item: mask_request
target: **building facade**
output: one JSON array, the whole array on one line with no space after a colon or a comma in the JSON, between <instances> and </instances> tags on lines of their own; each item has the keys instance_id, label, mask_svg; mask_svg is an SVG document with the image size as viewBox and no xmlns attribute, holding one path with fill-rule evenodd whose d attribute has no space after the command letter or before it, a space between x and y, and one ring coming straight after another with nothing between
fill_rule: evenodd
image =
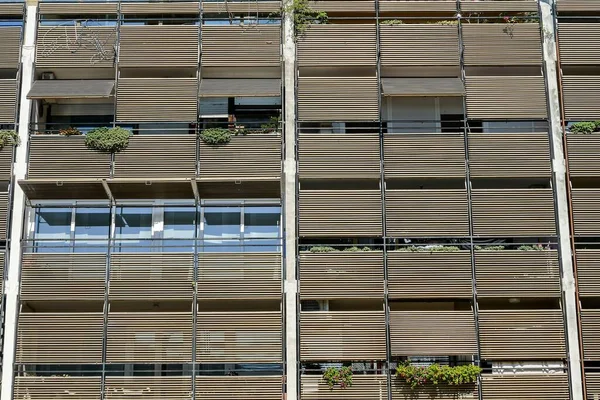
<instances>
[{"instance_id":1,"label":"building facade","mask_svg":"<svg viewBox=\"0 0 600 400\"><path fill-rule=\"evenodd\" d=\"M0 244L3 252L1 400L123 399L392 400L408 399L551 400L600 398L600 121L600 39L600 0L446 0L188 1L31 1L0 3L0 141L7 137L0 151ZM476 365L483 370L475 383L456 386L427 384L413 389L394 374L404 364ZM327 387L324 370L352 366L353 384L349 388ZM116 126L131 134L115 151L99 151L93 135L104 145Z\"/></svg>"}]
</instances>

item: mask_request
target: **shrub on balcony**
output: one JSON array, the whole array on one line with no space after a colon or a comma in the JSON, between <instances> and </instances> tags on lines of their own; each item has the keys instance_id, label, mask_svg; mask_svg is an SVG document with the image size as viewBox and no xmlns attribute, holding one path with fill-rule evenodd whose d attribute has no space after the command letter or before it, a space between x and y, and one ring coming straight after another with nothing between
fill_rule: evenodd
<instances>
[{"instance_id":1,"label":"shrub on balcony","mask_svg":"<svg viewBox=\"0 0 600 400\"><path fill-rule=\"evenodd\" d=\"M591 134L595 132L600 132L600 121L587 121L583 122L578 122L573 124L569 127L569 131L574 134Z\"/></svg>"},{"instance_id":2,"label":"shrub on balcony","mask_svg":"<svg viewBox=\"0 0 600 400\"><path fill-rule=\"evenodd\" d=\"M401 20L397 20L397 19L395 20L384 20L380 22L380 24L385 25L401 25L405 23Z\"/></svg>"},{"instance_id":3,"label":"shrub on balcony","mask_svg":"<svg viewBox=\"0 0 600 400\"><path fill-rule=\"evenodd\" d=\"M404 382L412 388L416 388L420 386L429 385L436 385L443 384L453 386L472 384L476 382L479 375L482 371L480 367L474 365L446 366L441 366L438 364L433 364L427 367L420 367L414 366L407 362L397 366L396 373L396 378Z\"/></svg>"},{"instance_id":4,"label":"shrub on balcony","mask_svg":"<svg viewBox=\"0 0 600 400\"><path fill-rule=\"evenodd\" d=\"M20 140L16 131L12 130L0 130L0 150L6 146L10 146L12 145L17 146L20 144Z\"/></svg>"},{"instance_id":5,"label":"shrub on balcony","mask_svg":"<svg viewBox=\"0 0 600 400\"><path fill-rule=\"evenodd\" d=\"M219 145L229 143L232 135L232 131L228 129L222 128L209 128L204 130L200 133L200 137L203 142L209 145Z\"/></svg>"},{"instance_id":6,"label":"shrub on balcony","mask_svg":"<svg viewBox=\"0 0 600 400\"><path fill-rule=\"evenodd\" d=\"M325 382L326 382L330 389L333 389L338 384L342 390L353 385L353 373L351 367L344 367L338 368L334 367L330 367L325 370L322 377Z\"/></svg>"},{"instance_id":7,"label":"shrub on balcony","mask_svg":"<svg viewBox=\"0 0 600 400\"><path fill-rule=\"evenodd\" d=\"M66 136L73 136L82 135L82 132L78 129L74 127L67 127L69 128L60 129L59 131L59 135Z\"/></svg>"},{"instance_id":8,"label":"shrub on balcony","mask_svg":"<svg viewBox=\"0 0 600 400\"><path fill-rule=\"evenodd\" d=\"M315 253L339 252L341 250L328 246L314 246L309 249L310 252ZM372 249L368 247L361 247L353 246L351 247L346 248L342 251L347 252L364 252L371 251Z\"/></svg>"},{"instance_id":9,"label":"shrub on balcony","mask_svg":"<svg viewBox=\"0 0 600 400\"><path fill-rule=\"evenodd\" d=\"M424 247L414 246L409 246L401 248L399 251L408 252L452 252L459 251L459 248L455 246L450 246L437 245L433 246Z\"/></svg>"},{"instance_id":10,"label":"shrub on balcony","mask_svg":"<svg viewBox=\"0 0 600 400\"><path fill-rule=\"evenodd\" d=\"M269 121L267 123L261 124L261 128L263 133L269 133L276 132L279 128L281 124L281 115L275 117L274 116L270 117Z\"/></svg>"},{"instance_id":11,"label":"shrub on balcony","mask_svg":"<svg viewBox=\"0 0 600 400\"><path fill-rule=\"evenodd\" d=\"M109 128L107 127L102 127L100 128L96 128L92 130L85 135L85 143L88 148L103 152L115 153L123 150L128 146L131 133L127 130L120 127Z\"/></svg>"},{"instance_id":12,"label":"shrub on balcony","mask_svg":"<svg viewBox=\"0 0 600 400\"><path fill-rule=\"evenodd\" d=\"M549 249L540 244L535 244L533 245L522 245L517 248L517 250L522 251L542 251L547 250Z\"/></svg>"},{"instance_id":13,"label":"shrub on balcony","mask_svg":"<svg viewBox=\"0 0 600 400\"><path fill-rule=\"evenodd\" d=\"M475 248L475 250L497 251L500 251L505 250L505 246L501 245L497 245L485 246L476 245Z\"/></svg>"}]
</instances>

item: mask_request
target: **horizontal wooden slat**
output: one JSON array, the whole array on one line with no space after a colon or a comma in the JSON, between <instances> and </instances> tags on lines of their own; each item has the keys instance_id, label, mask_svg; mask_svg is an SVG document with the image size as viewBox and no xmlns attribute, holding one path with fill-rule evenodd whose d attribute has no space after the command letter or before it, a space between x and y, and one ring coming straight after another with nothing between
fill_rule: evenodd
<instances>
[{"instance_id":1,"label":"horizontal wooden slat","mask_svg":"<svg viewBox=\"0 0 600 400\"><path fill-rule=\"evenodd\" d=\"M479 398L477 384L459 385L446 385L442 384L434 385L426 385L414 388L398 379L392 380L392 400L429 400L433 399L446 400L453 400L457 399L468 400L476 400Z\"/></svg>"},{"instance_id":2,"label":"horizontal wooden slat","mask_svg":"<svg viewBox=\"0 0 600 400\"><path fill-rule=\"evenodd\" d=\"M202 1L202 9L204 13L220 13L220 14L228 12L233 13L269 13L281 11L281 1L258 1L254 2L242 1L228 1L227 2L223 1Z\"/></svg>"},{"instance_id":3,"label":"horizontal wooden slat","mask_svg":"<svg viewBox=\"0 0 600 400\"><path fill-rule=\"evenodd\" d=\"M101 381L101 376L16 376L14 384L14 398L17 400L44 400L53 399L76 398L79 400L100 400L102 396Z\"/></svg>"},{"instance_id":4,"label":"horizontal wooden slat","mask_svg":"<svg viewBox=\"0 0 600 400\"><path fill-rule=\"evenodd\" d=\"M6 181L10 180L12 176L12 172L14 151L14 147L12 145L8 145L0 149L0 180Z\"/></svg>"},{"instance_id":5,"label":"horizontal wooden slat","mask_svg":"<svg viewBox=\"0 0 600 400\"><path fill-rule=\"evenodd\" d=\"M102 359L103 313L20 313L18 321L18 329L16 359L16 363L33 364L87 364L100 363Z\"/></svg>"},{"instance_id":6,"label":"horizontal wooden slat","mask_svg":"<svg viewBox=\"0 0 600 400\"><path fill-rule=\"evenodd\" d=\"M264 252L256 253L200 253L198 263L198 298L203 299L280 299L282 294L281 254Z\"/></svg>"},{"instance_id":7,"label":"horizontal wooden slat","mask_svg":"<svg viewBox=\"0 0 600 400\"><path fill-rule=\"evenodd\" d=\"M0 79L0 123L7 124L15 124L15 117L17 106L17 81L14 79Z\"/></svg>"},{"instance_id":8,"label":"horizontal wooden slat","mask_svg":"<svg viewBox=\"0 0 600 400\"><path fill-rule=\"evenodd\" d=\"M355 312L345 311L328 312L324 311L300 312L300 354L301 360L309 361L326 360L385 360L386 349L385 330L385 313L381 311L359 311Z\"/></svg>"},{"instance_id":9,"label":"horizontal wooden slat","mask_svg":"<svg viewBox=\"0 0 600 400\"><path fill-rule=\"evenodd\" d=\"M193 294L193 281L194 255L185 253L134 253L130 254L116 253L111 256L110 281L110 299L115 300L181 300L185 299L191 301Z\"/></svg>"},{"instance_id":10,"label":"horizontal wooden slat","mask_svg":"<svg viewBox=\"0 0 600 400\"><path fill-rule=\"evenodd\" d=\"M600 231L600 211L597 206L600 199L600 189L589 189L575 188L571 190L572 202L572 207L574 227L574 231L575 235L588 236L596 236Z\"/></svg>"},{"instance_id":11,"label":"horizontal wooden slat","mask_svg":"<svg viewBox=\"0 0 600 400\"><path fill-rule=\"evenodd\" d=\"M116 118L120 121L147 122L193 122L197 120L197 109L198 83L196 78L122 78L118 80L117 91L117 101Z\"/></svg>"},{"instance_id":12,"label":"horizontal wooden slat","mask_svg":"<svg viewBox=\"0 0 600 400\"><path fill-rule=\"evenodd\" d=\"M316 66L365 66L369 65L376 66L376 26L363 24L347 24L325 25L310 25L298 42L297 51L298 51L297 60L299 67ZM342 4L351 4L351 1L346 1Z\"/></svg>"},{"instance_id":13,"label":"horizontal wooden slat","mask_svg":"<svg viewBox=\"0 0 600 400\"><path fill-rule=\"evenodd\" d=\"M166 13L171 14L198 14L200 10L199 2L187 1L165 1L163 2L151 2L125 3L121 5L121 12L124 14L162 14Z\"/></svg>"},{"instance_id":14,"label":"horizontal wooden slat","mask_svg":"<svg viewBox=\"0 0 600 400\"><path fill-rule=\"evenodd\" d=\"M299 178L351 178L355 179L364 178L380 178L380 141L377 134L353 133L349 134L300 134L298 140Z\"/></svg>"},{"instance_id":15,"label":"horizontal wooden slat","mask_svg":"<svg viewBox=\"0 0 600 400\"><path fill-rule=\"evenodd\" d=\"M387 375L365 375L355 372L352 379L353 383L350 387L342 389L338 386L331 390L320 375L302 375L300 379L301 391L300 400L382 400L388 398Z\"/></svg>"},{"instance_id":16,"label":"horizontal wooden slat","mask_svg":"<svg viewBox=\"0 0 600 400\"><path fill-rule=\"evenodd\" d=\"M28 179L47 178L63 179L68 178L108 178L110 174L111 162L111 154L88 149L85 145L83 136L73 136L69 137L38 135L30 137L28 172Z\"/></svg>"},{"instance_id":17,"label":"horizontal wooden slat","mask_svg":"<svg viewBox=\"0 0 600 400\"><path fill-rule=\"evenodd\" d=\"M201 140L199 149L200 177L204 179L236 179L265 178L280 179L282 164L281 157L282 142L280 134L250 134L243 136L234 136L229 143L216 146L208 145Z\"/></svg>"},{"instance_id":18,"label":"horizontal wooden slat","mask_svg":"<svg viewBox=\"0 0 600 400\"><path fill-rule=\"evenodd\" d=\"M129 26L125 25L120 28L119 67L151 67L155 68L166 67L194 67L198 66L199 36L198 26L190 25L165 25L143 26Z\"/></svg>"},{"instance_id":19,"label":"horizontal wooden slat","mask_svg":"<svg viewBox=\"0 0 600 400\"><path fill-rule=\"evenodd\" d=\"M36 46L36 68L59 68L63 67L82 68L113 68L114 64L117 35L117 27L95 26L91 23L83 27L63 26L42 26L38 28ZM72 6L81 7L80 3L72 3Z\"/></svg>"},{"instance_id":20,"label":"horizontal wooden slat","mask_svg":"<svg viewBox=\"0 0 600 400\"><path fill-rule=\"evenodd\" d=\"M37 253L27 253L23 255L21 271L21 300L92 300L103 301L105 290L106 258L105 254L59 254Z\"/></svg>"},{"instance_id":21,"label":"horizontal wooden slat","mask_svg":"<svg viewBox=\"0 0 600 400\"><path fill-rule=\"evenodd\" d=\"M15 16L24 14L25 8L25 3L17 2L13 3L10 3L0 4L0 15L3 16Z\"/></svg>"},{"instance_id":22,"label":"horizontal wooden slat","mask_svg":"<svg viewBox=\"0 0 600 400\"><path fill-rule=\"evenodd\" d=\"M381 193L377 190L300 190L299 199L299 236L313 236L317 237L346 236L352 237L365 236L382 236L382 220Z\"/></svg>"},{"instance_id":23,"label":"horizontal wooden slat","mask_svg":"<svg viewBox=\"0 0 600 400\"><path fill-rule=\"evenodd\" d=\"M375 120L379 117L378 100L378 83L376 77L302 77L298 78L298 119L306 121L342 121Z\"/></svg>"},{"instance_id":24,"label":"horizontal wooden slat","mask_svg":"<svg viewBox=\"0 0 600 400\"><path fill-rule=\"evenodd\" d=\"M472 294L472 275L470 253L467 251L435 252L388 251L387 255L388 271L388 289L390 298L402 299L407 298L470 298Z\"/></svg>"},{"instance_id":25,"label":"horizontal wooden slat","mask_svg":"<svg viewBox=\"0 0 600 400\"><path fill-rule=\"evenodd\" d=\"M483 251L475 251L475 264L477 284L477 294L480 298L485 297L557 297L561 296L560 273L557 254L556 250L532 251L507 250L499 251Z\"/></svg>"},{"instance_id":26,"label":"horizontal wooden slat","mask_svg":"<svg viewBox=\"0 0 600 400\"><path fill-rule=\"evenodd\" d=\"M0 68L15 69L17 68L20 62L21 34L21 27L12 27L9 26L5 27L0 27L0 33L2 40L0 43L0 54L2 54L2 58L0 60Z\"/></svg>"},{"instance_id":27,"label":"horizontal wooden slat","mask_svg":"<svg viewBox=\"0 0 600 400\"><path fill-rule=\"evenodd\" d=\"M560 61L562 65L566 65L570 64L577 65L593 65L600 64L600 47L592 41L587 39L591 37L598 37L600 34L600 24L596 23L585 23L580 22L576 23L558 23L558 37L560 53Z\"/></svg>"},{"instance_id":28,"label":"horizontal wooden slat","mask_svg":"<svg viewBox=\"0 0 600 400\"><path fill-rule=\"evenodd\" d=\"M379 4L380 12L457 12L457 2L450 0L379 0Z\"/></svg>"},{"instance_id":29,"label":"horizontal wooden slat","mask_svg":"<svg viewBox=\"0 0 600 400\"><path fill-rule=\"evenodd\" d=\"M600 310L594 309L583 309L581 312L581 317L583 352L583 356L585 360L600 360Z\"/></svg>"},{"instance_id":30,"label":"horizontal wooden slat","mask_svg":"<svg viewBox=\"0 0 600 400\"><path fill-rule=\"evenodd\" d=\"M557 8L559 12L571 12L600 11L600 4L595 0L557 0Z\"/></svg>"},{"instance_id":31,"label":"horizontal wooden slat","mask_svg":"<svg viewBox=\"0 0 600 400\"><path fill-rule=\"evenodd\" d=\"M179 376L129 376L125 377L115 376L107 376L105 384L105 400L112 400L151 399L161 400L165 399L174 400L189 400L192 387L192 378Z\"/></svg>"},{"instance_id":32,"label":"horizontal wooden slat","mask_svg":"<svg viewBox=\"0 0 600 400\"><path fill-rule=\"evenodd\" d=\"M1 253L0 251L0 276L2 276L2 279L0 283L0 295L4 295L4 273L6 265L6 254L3 250Z\"/></svg>"},{"instance_id":33,"label":"horizontal wooden slat","mask_svg":"<svg viewBox=\"0 0 600 400\"><path fill-rule=\"evenodd\" d=\"M551 236L556 234L553 193L551 189L473 189L471 194L473 217L473 227L475 235L492 237L513 236Z\"/></svg>"},{"instance_id":34,"label":"horizontal wooden slat","mask_svg":"<svg viewBox=\"0 0 600 400\"><path fill-rule=\"evenodd\" d=\"M118 10L118 3L114 2L114 3L107 2L107 3L73 2L56 3L48 2L40 2L39 7L39 13L42 15L64 15L81 14L85 15L96 14L117 14Z\"/></svg>"},{"instance_id":35,"label":"horizontal wooden slat","mask_svg":"<svg viewBox=\"0 0 600 400\"><path fill-rule=\"evenodd\" d=\"M585 377L587 393L586 400L592 400L600 398L600 373L596 372L586 372Z\"/></svg>"},{"instance_id":36,"label":"horizontal wooden slat","mask_svg":"<svg viewBox=\"0 0 600 400\"><path fill-rule=\"evenodd\" d=\"M282 362L282 342L283 338L282 331L282 314L278 312L198 312L197 327L196 362L238 362L257 363Z\"/></svg>"},{"instance_id":37,"label":"horizontal wooden slat","mask_svg":"<svg viewBox=\"0 0 600 400\"><path fill-rule=\"evenodd\" d=\"M561 310L479 310L479 329L482 359L491 360L524 360L563 359L566 355L563 319Z\"/></svg>"},{"instance_id":38,"label":"horizontal wooden slat","mask_svg":"<svg viewBox=\"0 0 600 400\"><path fill-rule=\"evenodd\" d=\"M192 362L192 312L110 312L108 318L106 360L110 363L179 363Z\"/></svg>"},{"instance_id":39,"label":"horizontal wooden slat","mask_svg":"<svg viewBox=\"0 0 600 400\"><path fill-rule=\"evenodd\" d=\"M421 65L444 66L459 66L459 51L458 26L449 26L430 24L407 24L405 25L384 25L380 26L381 36L381 66L416 66ZM414 2L405 1L409 4Z\"/></svg>"},{"instance_id":40,"label":"horizontal wooden slat","mask_svg":"<svg viewBox=\"0 0 600 400\"><path fill-rule=\"evenodd\" d=\"M390 320L391 352L393 356L426 356L471 355L477 353L477 345L475 329L475 320L472 311L453 311L390 311Z\"/></svg>"},{"instance_id":41,"label":"horizontal wooden slat","mask_svg":"<svg viewBox=\"0 0 600 400\"><path fill-rule=\"evenodd\" d=\"M258 67L277 67L281 66L280 53L280 47L281 41L280 26L272 26L264 25L252 26L231 25L227 26L202 26L202 67L230 66L245 67L251 66Z\"/></svg>"},{"instance_id":42,"label":"horizontal wooden slat","mask_svg":"<svg viewBox=\"0 0 600 400\"><path fill-rule=\"evenodd\" d=\"M317 0L309 3L312 8L318 11L323 11L327 13L338 14L342 14L346 15L352 13L374 13L375 9L375 0Z\"/></svg>"},{"instance_id":43,"label":"horizontal wooden slat","mask_svg":"<svg viewBox=\"0 0 600 400\"><path fill-rule=\"evenodd\" d=\"M569 120L595 120L600 119L600 104L596 100L600 95L600 76L584 75L566 75L562 77L563 81L563 95L565 118Z\"/></svg>"},{"instance_id":44,"label":"horizontal wooden slat","mask_svg":"<svg viewBox=\"0 0 600 400\"><path fill-rule=\"evenodd\" d=\"M537 2L533 0L489 1L469 0L461 0L460 5L461 11L474 12L538 12Z\"/></svg>"},{"instance_id":45,"label":"horizontal wooden slat","mask_svg":"<svg viewBox=\"0 0 600 400\"><path fill-rule=\"evenodd\" d=\"M523 399L532 400L564 400L569 398L569 387L568 376L565 372L555 374L528 374L489 376L484 375L482 382L482 394L484 399L489 400L519 400Z\"/></svg>"},{"instance_id":46,"label":"horizontal wooden slat","mask_svg":"<svg viewBox=\"0 0 600 400\"><path fill-rule=\"evenodd\" d=\"M584 297L600 297L600 250L592 249L576 249L575 254L577 262L577 274L579 290L579 296Z\"/></svg>"},{"instance_id":47,"label":"horizontal wooden slat","mask_svg":"<svg viewBox=\"0 0 600 400\"><path fill-rule=\"evenodd\" d=\"M466 76L467 112L469 118L480 119L544 119L547 115L545 84L542 76Z\"/></svg>"},{"instance_id":48,"label":"horizontal wooden slat","mask_svg":"<svg viewBox=\"0 0 600 400\"><path fill-rule=\"evenodd\" d=\"M311 299L362 298L383 298L384 288L383 255L381 251L349 252L338 251L327 253L318 253L302 252L299 259L300 281L300 298Z\"/></svg>"},{"instance_id":49,"label":"horizontal wooden slat","mask_svg":"<svg viewBox=\"0 0 600 400\"><path fill-rule=\"evenodd\" d=\"M7 238L8 223L9 217L8 213L9 207L9 193L5 192L0 192L0 240L6 240Z\"/></svg>"},{"instance_id":50,"label":"horizontal wooden slat","mask_svg":"<svg viewBox=\"0 0 600 400\"><path fill-rule=\"evenodd\" d=\"M385 134L384 139L385 171L386 178L463 178L465 174L465 159L464 138L463 134Z\"/></svg>"},{"instance_id":51,"label":"horizontal wooden slat","mask_svg":"<svg viewBox=\"0 0 600 400\"><path fill-rule=\"evenodd\" d=\"M600 160L597 156L600 152L600 135L587 135L571 134L567 136L569 171L571 177L596 177L600 176Z\"/></svg>"},{"instance_id":52,"label":"horizontal wooden slat","mask_svg":"<svg viewBox=\"0 0 600 400\"><path fill-rule=\"evenodd\" d=\"M259 376L196 376L196 399L211 400L239 399L256 400L280 400L282 396L282 386L283 376L265 375Z\"/></svg>"},{"instance_id":53,"label":"horizontal wooden slat","mask_svg":"<svg viewBox=\"0 0 600 400\"><path fill-rule=\"evenodd\" d=\"M433 190L418 189L414 190L386 190L386 220L387 236L402 237L444 237L465 236L469 235L467 195L466 189L451 189Z\"/></svg>"},{"instance_id":54,"label":"horizontal wooden slat","mask_svg":"<svg viewBox=\"0 0 600 400\"><path fill-rule=\"evenodd\" d=\"M485 178L550 177L551 173L549 139L547 133L513 133L507 134L496 133L492 134L469 134L469 164L471 178Z\"/></svg>"},{"instance_id":55,"label":"horizontal wooden slat","mask_svg":"<svg viewBox=\"0 0 600 400\"><path fill-rule=\"evenodd\" d=\"M196 144L197 138L195 134L179 135L166 134L162 135L131 136L128 147L115 155L114 178L194 178L196 174Z\"/></svg>"}]
</instances>

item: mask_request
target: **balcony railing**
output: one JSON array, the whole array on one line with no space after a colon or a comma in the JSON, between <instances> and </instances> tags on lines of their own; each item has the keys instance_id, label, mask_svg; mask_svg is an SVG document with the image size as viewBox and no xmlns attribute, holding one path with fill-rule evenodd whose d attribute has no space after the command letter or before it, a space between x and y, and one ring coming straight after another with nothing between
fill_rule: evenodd
<instances>
[{"instance_id":1,"label":"balcony railing","mask_svg":"<svg viewBox=\"0 0 600 400\"><path fill-rule=\"evenodd\" d=\"M577 281L579 288L579 295L582 297L595 297L600 296L600 271L597 266L600 265L600 250L596 249L584 249L578 248L575 253L577 264Z\"/></svg>"},{"instance_id":2,"label":"balcony railing","mask_svg":"<svg viewBox=\"0 0 600 400\"><path fill-rule=\"evenodd\" d=\"M101 376L88 377L80 376L16 376L14 384L14 399L23 400L42 398L50 399L63 397L67 393L74 396L81 400L97 400L101 398L102 388ZM109 394L107 398L111 398Z\"/></svg>"},{"instance_id":3,"label":"balcony railing","mask_svg":"<svg viewBox=\"0 0 600 400\"><path fill-rule=\"evenodd\" d=\"M600 320L600 310L596 309L583 309L581 312L581 317L583 352L583 357L585 360L598 361L600 360L600 326L598 323Z\"/></svg>"},{"instance_id":4,"label":"balcony railing","mask_svg":"<svg viewBox=\"0 0 600 400\"><path fill-rule=\"evenodd\" d=\"M342 390L337 388L333 389L329 388L320 375L303 375L300 377L301 391L300 400L332 400L355 399L384 400L388 398L387 375L380 374L364 375L355 372L353 376L353 385Z\"/></svg>"},{"instance_id":5,"label":"balcony railing","mask_svg":"<svg viewBox=\"0 0 600 400\"><path fill-rule=\"evenodd\" d=\"M269 400L280 400L282 396L283 377L275 375L268 375L264 376L196 376L195 394L197 399L218 400L225 400L235 398Z\"/></svg>"},{"instance_id":6,"label":"balcony railing","mask_svg":"<svg viewBox=\"0 0 600 400\"><path fill-rule=\"evenodd\" d=\"M192 387L192 381L191 377L169 376L157 376L143 377L139 376L133 377L125 377L107 376L105 383L105 400L121 400L124 398L140 398L158 400L164 399L179 400L189 400Z\"/></svg>"},{"instance_id":7,"label":"balcony railing","mask_svg":"<svg viewBox=\"0 0 600 400\"><path fill-rule=\"evenodd\" d=\"M508 392L515 396L522 398L538 399L565 398L569 398L569 379L568 374L561 372L550 374L504 374L496 376L482 376L482 392L483 398L504 398Z\"/></svg>"},{"instance_id":8,"label":"balcony railing","mask_svg":"<svg viewBox=\"0 0 600 400\"><path fill-rule=\"evenodd\" d=\"M569 172L571 177L579 178L588 177L600 177L600 162L596 156L600 151L600 135L587 135L569 134L567 137Z\"/></svg>"}]
</instances>

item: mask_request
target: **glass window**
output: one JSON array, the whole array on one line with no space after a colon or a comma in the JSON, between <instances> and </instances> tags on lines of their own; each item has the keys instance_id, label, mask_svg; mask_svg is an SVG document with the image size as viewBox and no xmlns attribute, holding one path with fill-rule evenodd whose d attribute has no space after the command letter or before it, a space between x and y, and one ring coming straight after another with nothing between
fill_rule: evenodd
<instances>
[{"instance_id":1,"label":"glass window","mask_svg":"<svg viewBox=\"0 0 600 400\"><path fill-rule=\"evenodd\" d=\"M115 221L115 227L116 251L131 252L146 252L151 251L152 243L152 213L153 209L150 207L119 207L116 212Z\"/></svg>"},{"instance_id":2,"label":"glass window","mask_svg":"<svg viewBox=\"0 0 600 400\"><path fill-rule=\"evenodd\" d=\"M110 228L110 208L77 208L75 218L75 252L106 252Z\"/></svg>"},{"instance_id":3,"label":"glass window","mask_svg":"<svg viewBox=\"0 0 600 400\"><path fill-rule=\"evenodd\" d=\"M241 207L232 206L230 207L205 207L203 221L204 225L203 238L204 251L211 252L229 252L240 251L241 225Z\"/></svg>"},{"instance_id":4,"label":"glass window","mask_svg":"<svg viewBox=\"0 0 600 400\"><path fill-rule=\"evenodd\" d=\"M279 251L278 247L280 240L281 211L280 207L258 206L246 206L244 212L244 251Z\"/></svg>"},{"instance_id":5,"label":"glass window","mask_svg":"<svg viewBox=\"0 0 600 400\"><path fill-rule=\"evenodd\" d=\"M188 207L166 207L164 211L163 251L168 252L194 252L194 238L196 222L196 208Z\"/></svg>"},{"instance_id":6,"label":"glass window","mask_svg":"<svg viewBox=\"0 0 600 400\"><path fill-rule=\"evenodd\" d=\"M35 210L34 246L38 252L69 252L71 241L71 231L72 209L68 208L40 208Z\"/></svg>"}]
</instances>

